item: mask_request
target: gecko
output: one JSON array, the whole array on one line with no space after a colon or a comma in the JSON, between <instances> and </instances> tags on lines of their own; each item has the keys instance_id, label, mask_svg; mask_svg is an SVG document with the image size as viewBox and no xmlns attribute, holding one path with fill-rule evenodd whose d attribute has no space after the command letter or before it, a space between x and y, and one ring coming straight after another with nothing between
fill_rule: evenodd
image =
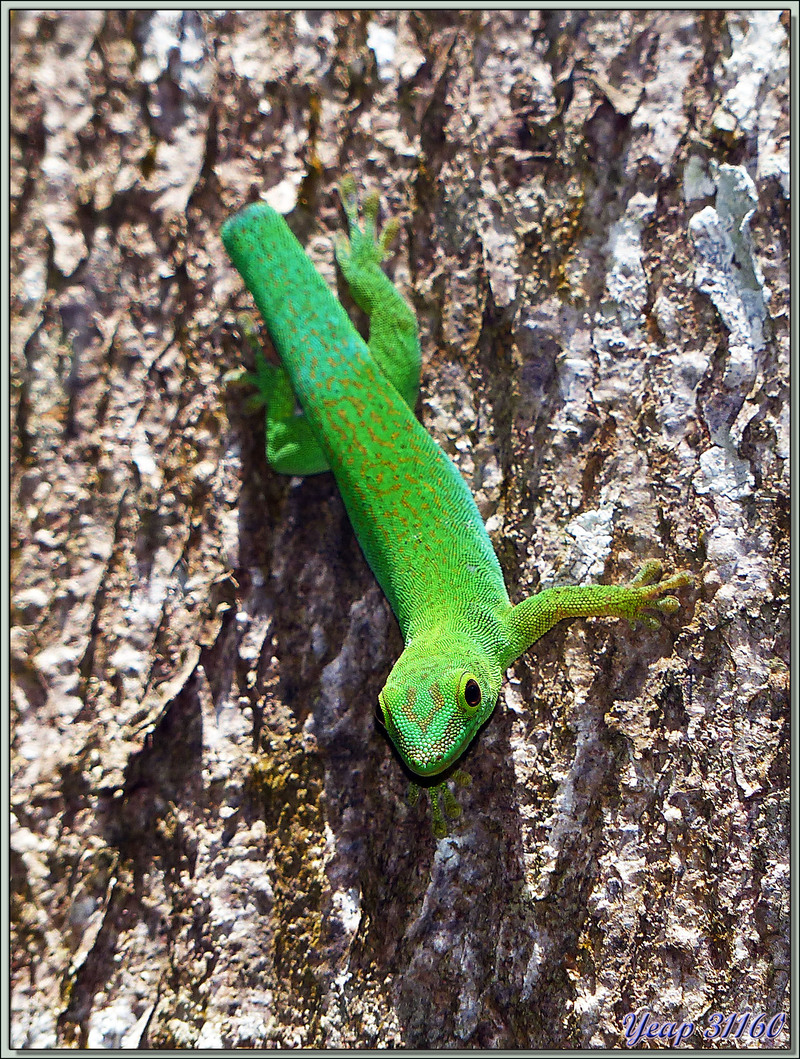
<instances>
[{"instance_id":1,"label":"gecko","mask_svg":"<svg viewBox=\"0 0 800 1059\"><path fill-rule=\"evenodd\" d=\"M615 617L657 628L657 613L672 614L680 607L674 591L694 581L684 569L664 578L660 560L650 559L627 585L552 586L512 605L498 560L469 487L457 468L417 419L414 410L420 383L421 355L415 313L381 268L399 226L393 218L378 232L378 196L369 194L359 206L354 179L347 177L338 186L348 228L334 238L335 255L354 300L369 318L368 342L364 340L280 214L262 201L249 205L223 222L222 243L253 297L281 363L275 366L257 351L255 372L237 373L256 386L257 401L265 406L267 460L276 472L300 476L332 471L360 546L399 623L405 645L378 697L376 715L408 769L428 789L435 835L447 834L440 798L449 817L461 811L442 774L464 783L470 779L455 766L495 708L505 670L558 621L580 617Z\"/></svg>"}]
</instances>

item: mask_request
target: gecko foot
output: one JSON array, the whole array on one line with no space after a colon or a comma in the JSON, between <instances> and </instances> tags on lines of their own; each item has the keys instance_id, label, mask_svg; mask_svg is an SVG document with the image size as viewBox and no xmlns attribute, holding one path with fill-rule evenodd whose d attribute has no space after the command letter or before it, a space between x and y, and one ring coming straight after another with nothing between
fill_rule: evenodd
<instances>
[{"instance_id":1,"label":"gecko foot","mask_svg":"<svg viewBox=\"0 0 800 1059\"><path fill-rule=\"evenodd\" d=\"M455 820L461 815L462 809L449 787L448 782L444 782L424 788L428 796L432 820L432 831L437 840L448 836L448 828L445 816ZM450 777L458 787L467 787L472 783L470 775L461 769L455 769ZM413 806L418 801L420 792L423 788L412 782L409 786L408 802Z\"/></svg>"},{"instance_id":2,"label":"gecko foot","mask_svg":"<svg viewBox=\"0 0 800 1059\"><path fill-rule=\"evenodd\" d=\"M366 195L360 211L355 182L351 176L347 176L339 183L339 194L347 218L349 234L339 233L334 242L337 260L349 283L353 274L370 266L379 266L388 254L390 246L399 231L399 223L396 218L390 219L378 235L377 230L377 218L380 198L374 193ZM363 214L363 228L360 222L359 213Z\"/></svg>"},{"instance_id":3,"label":"gecko foot","mask_svg":"<svg viewBox=\"0 0 800 1059\"><path fill-rule=\"evenodd\" d=\"M680 608L680 602L671 592L694 583L694 578L688 571L682 570L662 580L663 565L659 560L653 559L646 562L632 581L626 587L631 593L631 602L623 615L633 626L637 621L649 628L657 628L661 625L657 617L644 611L655 608L665 615L673 614Z\"/></svg>"},{"instance_id":4,"label":"gecko foot","mask_svg":"<svg viewBox=\"0 0 800 1059\"><path fill-rule=\"evenodd\" d=\"M270 397L275 388L277 374L281 369L267 361L260 344L256 325L252 317L243 312L236 317L237 326L246 344L250 347L255 363L255 371L242 367L226 372L222 382L227 386L251 386L257 391L246 399L244 407L249 412L256 411L268 406Z\"/></svg>"}]
</instances>

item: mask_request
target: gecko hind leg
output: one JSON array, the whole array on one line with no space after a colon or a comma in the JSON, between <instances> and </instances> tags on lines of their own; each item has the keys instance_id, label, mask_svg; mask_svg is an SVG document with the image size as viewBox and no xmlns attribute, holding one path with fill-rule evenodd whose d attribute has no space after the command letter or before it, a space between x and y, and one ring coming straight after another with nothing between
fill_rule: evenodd
<instances>
[{"instance_id":1,"label":"gecko hind leg","mask_svg":"<svg viewBox=\"0 0 800 1059\"><path fill-rule=\"evenodd\" d=\"M400 227L396 219L389 220L379 235L377 230L378 196L373 194L366 197L360 211L353 177L344 177L339 186L339 193L347 220L349 234L339 233L334 242L337 260L354 300L369 317L369 350L384 374L413 410L419 388L421 357L416 317L413 311L380 267L388 255L390 246Z\"/></svg>"},{"instance_id":2,"label":"gecko hind leg","mask_svg":"<svg viewBox=\"0 0 800 1059\"><path fill-rule=\"evenodd\" d=\"M329 464L304 415L296 411L296 400L288 374L282 366L268 362L258 342L256 329L251 318L242 316L237 321L246 341L252 348L255 360L255 371L242 369L227 373L226 382L250 385L256 390L247 400L246 407L252 411L262 407L265 411L266 454L269 465L280 474L304 476L329 471Z\"/></svg>"}]
</instances>

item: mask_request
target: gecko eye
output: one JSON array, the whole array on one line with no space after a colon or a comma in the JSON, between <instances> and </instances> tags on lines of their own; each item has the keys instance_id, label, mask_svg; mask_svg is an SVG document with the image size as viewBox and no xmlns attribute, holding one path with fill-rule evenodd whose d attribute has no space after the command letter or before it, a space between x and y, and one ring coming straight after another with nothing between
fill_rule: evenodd
<instances>
[{"instance_id":1,"label":"gecko eye","mask_svg":"<svg viewBox=\"0 0 800 1059\"><path fill-rule=\"evenodd\" d=\"M475 708L481 703L481 693L479 685L474 679L469 679L466 684L464 691L465 700L469 706Z\"/></svg>"},{"instance_id":2,"label":"gecko eye","mask_svg":"<svg viewBox=\"0 0 800 1059\"><path fill-rule=\"evenodd\" d=\"M476 679L469 672L462 675L459 684L459 689L458 700L460 708L468 715L473 715L480 706L482 698L481 688Z\"/></svg>"}]
</instances>

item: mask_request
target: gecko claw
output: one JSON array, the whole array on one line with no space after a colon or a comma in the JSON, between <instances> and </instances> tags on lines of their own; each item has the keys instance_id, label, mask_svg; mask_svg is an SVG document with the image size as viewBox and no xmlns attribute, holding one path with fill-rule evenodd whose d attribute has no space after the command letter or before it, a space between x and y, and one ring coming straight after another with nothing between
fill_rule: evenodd
<instances>
[{"instance_id":1,"label":"gecko claw","mask_svg":"<svg viewBox=\"0 0 800 1059\"><path fill-rule=\"evenodd\" d=\"M367 195L363 202L362 211L364 218L364 235L373 242L375 241L378 211L379 207L379 198L377 194L373 192Z\"/></svg>"},{"instance_id":2,"label":"gecko claw","mask_svg":"<svg viewBox=\"0 0 800 1059\"><path fill-rule=\"evenodd\" d=\"M346 210L348 201L355 201L356 195L356 186L354 178L350 174L346 174L339 182L338 186L339 194Z\"/></svg>"},{"instance_id":3,"label":"gecko claw","mask_svg":"<svg viewBox=\"0 0 800 1059\"><path fill-rule=\"evenodd\" d=\"M462 813L462 807L449 787L446 781L424 788L427 794L431 812L431 825L434 836L438 839L446 837L449 833L445 816L453 820L457 819ZM456 768L449 777L457 786L463 788L471 785L472 781L470 775L461 769ZM412 806L416 805L422 789L418 784L411 782L409 786L408 803Z\"/></svg>"},{"instance_id":4,"label":"gecko claw","mask_svg":"<svg viewBox=\"0 0 800 1059\"><path fill-rule=\"evenodd\" d=\"M663 565L659 559L651 559L644 563L630 584L631 587L635 587L649 585L657 582L661 575L663 570Z\"/></svg>"},{"instance_id":5,"label":"gecko claw","mask_svg":"<svg viewBox=\"0 0 800 1059\"><path fill-rule=\"evenodd\" d=\"M674 614L680 607L680 602L675 596L667 596L657 602L656 606L665 614L668 615Z\"/></svg>"},{"instance_id":6,"label":"gecko claw","mask_svg":"<svg viewBox=\"0 0 800 1059\"><path fill-rule=\"evenodd\" d=\"M400 224L398 218L390 218L384 227L379 239L379 246L381 251L382 257L386 256L400 229Z\"/></svg>"}]
</instances>

